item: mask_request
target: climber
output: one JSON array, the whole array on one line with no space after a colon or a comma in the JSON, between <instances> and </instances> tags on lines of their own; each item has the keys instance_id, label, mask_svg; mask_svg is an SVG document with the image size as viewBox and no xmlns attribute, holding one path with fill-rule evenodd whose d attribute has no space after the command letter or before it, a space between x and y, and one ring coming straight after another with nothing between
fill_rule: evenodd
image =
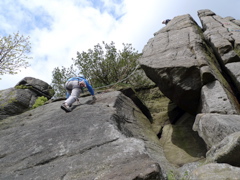
<instances>
[{"instance_id":1,"label":"climber","mask_svg":"<svg viewBox=\"0 0 240 180\"><path fill-rule=\"evenodd\" d=\"M172 19L165 19L167 20L163 20L162 23L163 24L167 25L171 20Z\"/></svg>"},{"instance_id":2,"label":"climber","mask_svg":"<svg viewBox=\"0 0 240 180\"><path fill-rule=\"evenodd\" d=\"M82 74L78 77L73 77L67 80L65 87L67 91L66 98L67 98L65 102L61 105L61 108L67 112L71 112L72 111L71 107L74 102L77 101L81 91L81 88L86 87L92 96L93 103L94 102L96 101L96 97L95 97L93 88L92 87Z\"/></svg>"}]
</instances>

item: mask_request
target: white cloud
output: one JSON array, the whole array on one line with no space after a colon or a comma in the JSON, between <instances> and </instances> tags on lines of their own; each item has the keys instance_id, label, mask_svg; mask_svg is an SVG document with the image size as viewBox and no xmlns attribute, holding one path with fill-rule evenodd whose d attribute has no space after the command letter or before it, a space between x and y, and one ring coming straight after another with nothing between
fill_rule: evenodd
<instances>
[{"instance_id":1,"label":"white cloud","mask_svg":"<svg viewBox=\"0 0 240 180\"><path fill-rule=\"evenodd\" d=\"M30 62L31 66L17 75L4 75L0 81L0 89L5 89L13 86L24 77L31 76L45 81L50 84L52 79L52 72L55 67L69 67L72 63L71 59L76 57L76 51L84 51L103 41L110 43L111 40L116 43L117 48L122 48L122 43L130 43L140 52L149 39L152 38L154 33L164 26L160 23L164 19L169 18L188 13L197 18L197 10L205 8L211 9L220 15L217 11L224 7L232 8L227 14L234 17L234 13L238 13L238 8L224 1L218 4L212 3L206 0L197 3L187 0L177 2L173 0L101 0L31 0L5 0L0 2L0 19L1 23L0 34L1 36L18 31L22 34L30 36L32 44L31 55L34 59Z\"/></svg>"},{"instance_id":2,"label":"white cloud","mask_svg":"<svg viewBox=\"0 0 240 180\"><path fill-rule=\"evenodd\" d=\"M72 1L62 0L59 4L59 1L50 1L49 3L45 1L30 1L34 3L29 3L29 1L24 0L22 2L25 8L32 12L37 11L39 9L51 18L51 22L50 26L42 29L38 28L37 25L33 24L33 28L29 34L32 42L32 47L31 54L33 57L32 66L26 70L22 70L18 77L25 76L32 76L43 80L51 84L51 73L55 67L63 66L67 67L72 64L71 58L76 58L76 51L82 51L91 48L96 44L106 39L116 21L113 16L104 12L102 13L98 10L90 6L86 6L87 2L78 6ZM12 78L12 87L20 80L15 77L5 75L1 83L7 82Z\"/></svg>"}]
</instances>

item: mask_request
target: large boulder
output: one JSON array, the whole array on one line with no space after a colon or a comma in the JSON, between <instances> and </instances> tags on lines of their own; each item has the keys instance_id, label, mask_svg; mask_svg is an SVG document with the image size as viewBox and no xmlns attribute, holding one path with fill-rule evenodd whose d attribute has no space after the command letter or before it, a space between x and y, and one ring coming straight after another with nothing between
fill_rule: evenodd
<instances>
[{"instance_id":1,"label":"large boulder","mask_svg":"<svg viewBox=\"0 0 240 180\"><path fill-rule=\"evenodd\" d=\"M192 114L196 113L199 103L200 92L202 85L200 67L207 65L207 59L202 50L203 41L199 32L199 28L190 15L184 15L182 16L178 16L169 22L167 26L156 33L154 37L150 39L143 49L143 54L139 61L147 76L157 84L162 93L184 110Z\"/></svg>"},{"instance_id":2,"label":"large boulder","mask_svg":"<svg viewBox=\"0 0 240 180\"><path fill-rule=\"evenodd\" d=\"M240 166L240 158L239 154L240 150L240 131L231 134L223 139L221 142L213 146L212 147L207 153L207 162L211 162L226 163L235 166Z\"/></svg>"},{"instance_id":3,"label":"large boulder","mask_svg":"<svg viewBox=\"0 0 240 180\"><path fill-rule=\"evenodd\" d=\"M229 114L237 114L237 110L235 106L233 106L233 105L228 97L228 95L224 88L219 81L216 80L203 86L201 92L201 102L200 111L203 113L210 113Z\"/></svg>"},{"instance_id":4,"label":"large boulder","mask_svg":"<svg viewBox=\"0 0 240 180\"><path fill-rule=\"evenodd\" d=\"M232 144L226 143L229 141L223 139L235 132L240 131L239 121L240 107L240 81L239 66L240 61L239 40L239 32L233 30L240 29L235 19L231 17L222 18L210 10L200 10L198 13L203 28L199 27L190 15L185 15L174 17L165 27L154 33L154 37L150 39L143 49L143 54L139 61L141 66L147 75L158 87L163 94L174 104L183 111L176 115L174 121L170 120L171 109L166 107L167 115L160 114L159 119L164 119L164 121L152 120L158 127L154 127L163 146L166 158L175 165L179 166L180 175L184 178L182 174L183 169L186 168L187 172L191 172L204 161L206 151L204 148L210 149L219 143L222 148L224 144L229 148L226 154L220 153L212 153L213 161L230 163L239 166L237 163L231 163L231 160L225 162L220 160L222 156L235 158L232 152L238 151L237 140ZM236 173L234 168L230 170L228 175ZM193 116L186 118L186 114ZM222 151L227 150L226 146ZM199 135L203 141L197 136ZM180 141L184 138L184 142ZM198 135L194 131L197 131Z\"/></svg>"},{"instance_id":5,"label":"large boulder","mask_svg":"<svg viewBox=\"0 0 240 180\"><path fill-rule=\"evenodd\" d=\"M227 136L235 132L236 132L240 131L240 115L226 115L214 113L208 113L206 114L198 114L195 120L195 122L193 126L193 130L198 132L199 136L204 140L209 150L213 145L220 143L218 142L220 142Z\"/></svg>"},{"instance_id":6,"label":"large boulder","mask_svg":"<svg viewBox=\"0 0 240 180\"><path fill-rule=\"evenodd\" d=\"M0 91L0 120L1 120L7 117L22 113L32 107L32 106L37 98L37 94L28 89L20 89L11 88L4 90Z\"/></svg>"},{"instance_id":7,"label":"large boulder","mask_svg":"<svg viewBox=\"0 0 240 180\"><path fill-rule=\"evenodd\" d=\"M7 117L22 113L32 107L35 102L36 99L41 96L47 97L49 99L53 96L54 92L54 91L50 85L43 81L35 78L30 77L26 77L23 79L18 83L17 82L16 87L3 90L0 91L0 120L1 120Z\"/></svg>"},{"instance_id":8,"label":"large boulder","mask_svg":"<svg viewBox=\"0 0 240 180\"><path fill-rule=\"evenodd\" d=\"M51 86L47 83L39 79L38 79L31 77L26 77L24 78L20 81L17 83L15 87L21 86L25 86L27 87L38 94L38 96L44 96L48 98L49 99L54 95L54 91Z\"/></svg>"},{"instance_id":9,"label":"large boulder","mask_svg":"<svg viewBox=\"0 0 240 180\"><path fill-rule=\"evenodd\" d=\"M229 32L229 28L237 26L230 20L222 18L209 10L202 10L198 12L203 26L203 32L190 15L177 16L170 21L167 26L155 33L153 38L150 39L143 49L143 54L139 61L146 74L151 80L155 82L163 94L185 111L194 115L199 112L205 112L206 109L199 109L200 106L204 97L201 97L201 89L203 86L216 80L219 81L223 94L226 94L228 101L233 109L231 113L239 113L239 105L240 97L238 92L240 91L239 77L239 73L236 69L240 60L238 50L239 33L233 32L235 33ZM217 112L226 111L223 109L218 109ZM215 103L222 104L221 99ZM235 64L231 66L227 64L233 63Z\"/></svg>"}]
</instances>

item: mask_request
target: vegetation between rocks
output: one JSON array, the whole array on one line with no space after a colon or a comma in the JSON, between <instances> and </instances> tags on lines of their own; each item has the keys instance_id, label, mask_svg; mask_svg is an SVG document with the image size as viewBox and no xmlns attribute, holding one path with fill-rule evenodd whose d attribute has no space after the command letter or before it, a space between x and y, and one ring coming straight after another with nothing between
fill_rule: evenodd
<instances>
[{"instance_id":1,"label":"vegetation between rocks","mask_svg":"<svg viewBox=\"0 0 240 180\"><path fill-rule=\"evenodd\" d=\"M32 109L36 108L45 104L45 103L48 99L46 97L42 96L40 97L38 97L35 102L33 106L32 105Z\"/></svg>"}]
</instances>

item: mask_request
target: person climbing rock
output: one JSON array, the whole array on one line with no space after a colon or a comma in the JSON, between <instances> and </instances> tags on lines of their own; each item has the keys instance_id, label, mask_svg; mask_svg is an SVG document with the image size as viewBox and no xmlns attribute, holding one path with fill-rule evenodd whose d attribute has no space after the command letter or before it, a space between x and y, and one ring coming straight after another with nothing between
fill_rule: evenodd
<instances>
[{"instance_id":1,"label":"person climbing rock","mask_svg":"<svg viewBox=\"0 0 240 180\"><path fill-rule=\"evenodd\" d=\"M162 24L163 24L167 25L171 20L172 19L167 19L163 21L162 20Z\"/></svg>"},{"instance_id":2,"label":"person climbing rock","mask_svg":"<svg viewBox=\"0 0 240 180\"><path fill-rule=\"evenodd\" d=\"M96 97L95 97L93 88L92 87L82 74L78 77L73 77L67 80L67 82L65 84L65 88L67 91L66 98L67 98L65 102L61 105L61 109L62 109L67 112L71 112L72 111L71 107L74 102L77 101L83 87L87 87L88 90L92 96L93 103L94 102L96 101Z\"/></svg>"}]
</instances>

